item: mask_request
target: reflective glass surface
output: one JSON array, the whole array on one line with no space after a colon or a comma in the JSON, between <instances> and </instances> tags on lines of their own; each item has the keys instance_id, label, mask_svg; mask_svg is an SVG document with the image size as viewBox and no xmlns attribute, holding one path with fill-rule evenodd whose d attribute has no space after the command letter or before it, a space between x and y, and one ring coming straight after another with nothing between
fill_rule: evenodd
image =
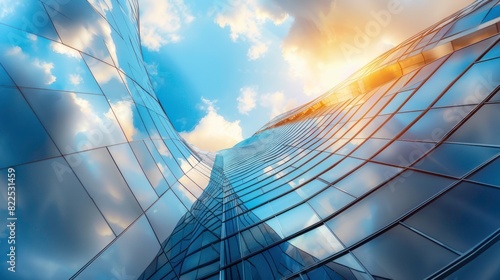
<instances>
[{"instance_id":1,"label":"reflective glass surface","mask_svg":"<svg viewBox=\"0 0 500 280\"><path fill-rule=\"evenodd\" d=\"M81 153L70 155L65 157L83 185L106 219L114 231L117 235L130 225L142 212L140 207L135 197L130 190L106 148L102 148Z\"/></svg>"},{"instance_id":2,"label":"reflective glass surface","mask_svg":"<svg viewBox=\"0 0 500 280\"><path fill-rule=\"evenodd\" d=\"M0 141L1 145L0 168L8 167L13 165L32 161L59 155L59 152L40 122L32 111L20 92L17 89L0 87L0 121Z\"/></svg>"},{"instance_id":3,"label":"reflective glass surface","mask_svg":"<svg viewBox=\"0 0 500 280\"><path fill-rule=\"evenodd\" d=\"M449 139L450 142L470 143L496 145L500 145L500 130L497 129L498 125L497 121L500 117L500 104L487 104L483 106L454 133Z\"/></svg>"},{"instance_id":4,"label":"reflective glass surface","mask_svg":"<svg viewBox=\"0 0 500 280\"><path fill-rule=\"evenodd\" d=\"M118 145L109 147L109 150L113 158L113 159L131 190L143 209L147 209L158 197L143 172L136 158L128 144Z\"/></svg>"},{"instance_id":5,"label":"reflective glass surface","mask_svg":"<svg viewBox=\"0 0 500 280\"><path fill-rule=\"evenodd\" d=\"M63 154L72 153L98 147L125 142L126 140L120 127L110 109L109 104L103 96L88 94L80 94L72 92L66 92L27 89L21 90L36 114L56 144ZM48 106L52 110L46 110Z\"/></svg>"},{"instance_id":6,"label":"reflective glass surface","mask_svg":"<svg viewBox=\"0 0 500 280\"><path fill-rule=\"evenodd\" d=\"M353 253L364 265L371 274L377 277L392 279L423 279L428 276L433 272L448 264L458 256L452 252L429 240L401 226L397 226L353 251ZM373 252L377 252L376 256Z\"/></svg>"},{"instance_id":7,"label":"reflective glass surface","mask_svg":"<svg viewBox=\"0 0 500 280\"><path fill-rule=\"evenodd\" d=\"M477 243L481 241L485 238L493 231L500 228L500 206L497 202L500 197L500 189L492 188L470 183L462 183L451 190L418 212L407 219L405 223L425 233L456 250L464 253L470 249Z\"/></svg>"},{"instance_id":8,"label":"reflective glass surface","mask_svg":"<svg viewBox=\"0 0 500 280\"><path fill-rule=\"evenodd\" d=\"M18 269L16 273L23 279L40 279L69 278L113 240L115 235L93 201L74 174L70 167L62 157L19 166L15 168L16 180L17 210L15 211L17 240L16 249L18 266L31 267L33 269ZM7 203L2 203L0 207L3 219L7 221ZM12 273L5 268L0 271L2 279L10 279ZM10 235L10 228L3 226L0 232L2 239ZM8 175L7 169L1 169L0 176L3 182L7 182ZM7 187L3 187L0 192L3 201L7 202ZM9 244L2 242L0 246L4 252L8 252Z\"/></svg>"},{"instance_id":9,"label":"reflective glass surface","mask_svg":"<svg viewBox=\"0 0 500 280\"><path fill-rule=\"evenodd\" d=\"M443 189L452 182L451 180L412 171L408 171L403 173L389 182L330 220L326 224L345 245L351 245L365 237L376 232L396 220L405 213Z\"/></svg>"},{"instance_id":10,"label":"reflective glass surface","mask_svg":"<svg viewBox=\"0 0 500 280\"><path fill-rule=\"evenodd\" d=\"M346 279L422 279L426 277L477 279L497 279L499 178L498 89L498 0L478 1L398 44L319 97L272 119L254 134L234 147L214 153L200 151L178 136L156 94L165 102L177 102L171 90L155 93L159 81L147 73L152 69L145 61L142 7L144 0L110 1L93 0L41 1L30 3L2 1L0 23L0 178L7 187L0 190L2 201L8 201L9 167L13 167L17 178L17 279ZM5 260L1 262L0 279L11 279ZM13 231L4 226L0 231L1 241L10 240ZM158 65L162 75L176 67ZM0 242L1 252L8 252L7 242ZM0 209L8 213L8 203L2 203ZM182 5L174 1L169 8Z\"/></svg>"}]
</instances>

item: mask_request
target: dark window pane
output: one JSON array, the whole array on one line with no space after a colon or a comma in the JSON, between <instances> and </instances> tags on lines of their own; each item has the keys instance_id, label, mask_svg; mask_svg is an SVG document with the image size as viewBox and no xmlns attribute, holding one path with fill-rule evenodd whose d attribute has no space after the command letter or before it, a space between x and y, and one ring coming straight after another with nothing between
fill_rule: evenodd
<instances>
[{"instance_id":1,"label":"dark window pane","mask_svg":"<svg viewBox=\"0 0 500 280\"><path fill-rule=\"evenodd\" d=\"M59 153L54 144L31 109L18 90L11 88L6 88L0 87L0 121L0 150L0 168L42 159L58 155Z\"/></svg>"},{"instance_id":2,"label":"dark window pane","mask_svg":"<svg viewBox=\"0 0 500 280\"><path fill-rule=\"evenodd\" d=\"M471 64L485 51L492 42L492 39L490 38L458 51L453 54L417 91L399 111L423 110L427 108L441 93L450 83L454 80Z\"/></svg>"},{"instance_id":3,"label":"dark window pane","mask_svg":"<svg viewBox=\"0 0 500 280\"><path fill-rule=\"evenodd\" d=\"M447 277L447 279L500 279L500 267L498 264L498 256L500 256L500 241L496 241L494 244L472 260Z\"/></svg>"},{"instance_id":4,"label":"dark window pane","mask_svg":"<svg viewBox=\"0 0 500 280\"><path fill-rule=\"evenodd\" d=\"M325 218L338 210L353 200L355 198L333 187L329 187L311 199L309 203L321 218Z\"/></svg>"},{"instance_id":5,"label":"dark window pane","mask_svg":"<svg viewBox=\"0 0 500 280\"><path fill-rule=\"evenodd\" d=\"M452 142L475 143L479 144L500 145L500 131L498 128L498 121L500 118L500 104L486 104L469 119L453 134L451 136L448 141Z\"/></svg>"},{"instance_id":6,"label":"dark window pane","mask_svg":"<svg viewBox=\"0 0 500 280\"><path fill-rule=\"evenodd\" d=\"M393 116L388 121L388 122L381 126L379 130L375 133L373 137L380 138L386 138L390 139L393 138L409 125L413 120L419 116L421 112L411 112L409 113L400 113Z\"/></svg>"},{"instance_id":7,"label":"dark window pane","mask_svg":"<svg viewBox=\"0 0 500 280\"><path fill-rule=\"evenodd\" d=\"M358 258L371 274L378 277L383 277L393 279L423 279L432 273L448 264L458 256L440 246L402 226L396 226L387 232L363 245L353 251L354 255Z\"/></svg>"},{"instance_id":8,"label":"dark window pane","mask_svg":"<svg viewBox=\"0 0 500 280\"><path fill-rule=\"evenodd\" d=\"M458 107L443 108L437 109L432 109L427 112L416 122L411 126L408 129L400 138L406 140L419 140L436 142L441 140L446 134L470 112L473 108L473 106L460 106Z\"/></svg>"},{"instance_id":9,"label":"dark window pane","mask_svg":"<svg viewBox=\"0 0 500 280\"><path fill-rule=\"evenodd\" d=\"M415 214L408 218L405 222L419 230L463 253L467 251L500 227L500 193L500 189L492 188L470 183L462 183L445 194Z\"/></svg>"},{"instance_id":10,"label":"dark window pane","mask_svg":"<svg viewBox=\"0 0 500 280\"><path fill-rule=\"evenodd\" d=\"M347 192L357 197L365 193L383 182L393 177L403 169L380 164L372 163L369 162L361 167L357 170L345 178L335 184L334 186Z\"/></svg>"},{"instance_id":11,"label":"dark window pane","mask_svg":"<svg viewBox=\"0 0 500 280\"><path fill-rule=\"evenodd\" d=\"M16 215L18 219L16 225L17 238L16 247L16 259L18 266L15 274L23 279L68 279L90 260L116 237L102 216L94 203L80 183L64 159L58 158L16 167L16 190L17 204ZM1 219L6 222L7 214L7 185L0 189L0 197L3 202L0 207ZM0 231L2 238L0 248L4 255L8 253L6 238L9 234L9 228L4 225ZM0 273L3 279L12 279L12 273L8 271L5 265ZM7 170L0 170L0 178L3 182L7 182ZM20 264L28 269L21 269Z\"/></svg>"},{"instance_id":12,"label":"dark window pane","mask_svg":"<svg viewBox=\"0 0 500 280\"><path fill-rule=\"evenodd\" d=\"M478 171L468 178L469 179L475 181L493 185L500 187L500 177L498 173L500 169L500 158L498 158L493 161Z\"/></svg>"},{"instance_id":13,"label":"dark window pane","mask_svg":"<svg viewBox=\"0 0 500 280\"><path fill-rule=\"evenodd\" d=\"M442 97L441 97L435 105L436 106L444 106L468 104L477 104L482 102L500 83L500 73L499 69L500 59L494 59L474 64Z\"/></svg>"},{"instance_id":14,"label":"dark window pane","mask_svg":"<svg viewBox=\"0 0 500 280\"><path fill-rule=\"evenodd\" d=\"M385 163L396 165L403 167L409 166L423 155L436 144L431 143L415 142L399 141L395 141L388 146L380 153L376 156L374 158L375 161L379 161Z\"/></svg>"},{"instance_id":15,"label":"dark window pane","mask_svg":"<svg viewBox=\"0 0 500 280\"><path fill-rule=\"evenodd\" d=\"M348 246L373 233L399 218L401 216L433 195L445 188L454 181L447 179L411 171L403 173L341 213L326 223L343 243Z\"/></svg>"},{"instance_id":16,"label":"dark window pane","mask_svg":"<svg viewBox=\"0 0 500 280\"><path fill-rule=\"evenodd\" d=\"M476 146L449 144L444 143L438 147L429 154L417 162L413 167L419 169L460 178L468 172L500 152L500 149Z\"/></svg>"}]
</instances>

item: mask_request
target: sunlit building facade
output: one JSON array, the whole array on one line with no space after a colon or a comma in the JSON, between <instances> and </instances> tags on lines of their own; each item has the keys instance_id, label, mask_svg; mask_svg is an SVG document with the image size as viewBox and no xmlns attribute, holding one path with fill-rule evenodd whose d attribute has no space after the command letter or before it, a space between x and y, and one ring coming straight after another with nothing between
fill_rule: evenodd
<instances>
[{"instance_id":1,"label":"sunlit building facade","mask_svg":"<svg viewBox=\"0 0 500 280\"><path fill-rule=\"evenodd\" d=\"M171 125L156 96L143 63L138 32L138 6L136 1L45 1L19 4L0 18L0 88L0 152L0 182L8 182L9 169L15 170L16 273L8 271L10 264L2 260L0 279L442 279L500 279L500 130L500 1L478 1L423 31L385 53L316 100L275 118L250 138L215 155L200 152L183 141ZM1 255L9 254L9 227L1 227ZM7 203L1 203L1 217L8 221ZM0 189L2 201L7 201L7 188Z\"/></svg>"}]
</instances>

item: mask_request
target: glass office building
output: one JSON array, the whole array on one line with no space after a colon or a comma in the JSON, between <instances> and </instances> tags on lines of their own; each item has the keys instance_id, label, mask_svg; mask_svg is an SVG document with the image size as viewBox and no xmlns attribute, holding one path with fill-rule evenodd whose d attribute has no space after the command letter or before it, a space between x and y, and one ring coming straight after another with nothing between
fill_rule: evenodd
<instances>
[{"instance_id":1,"label":"glass office building","mask_svg":"<svg viewBox=\"0 0 500 280\"><path fill-rule=\"evenodd\" d=\"M199 151L182 140L174 130L156 96L142 59L139 35L138 3L134 0L43 0L16 3L0 17L0 182L8 182L14 168L16 209L7 209L8 187L1 187L0 215L7 225L15 220L15 273L8 271L12 228L0 227L2 261L0 279L398 279L500 279L500 230L500 1L478 1L419 33L384 54L317 99L275 118L250 138L215 155Z\"/></svg>"}]
</instances>

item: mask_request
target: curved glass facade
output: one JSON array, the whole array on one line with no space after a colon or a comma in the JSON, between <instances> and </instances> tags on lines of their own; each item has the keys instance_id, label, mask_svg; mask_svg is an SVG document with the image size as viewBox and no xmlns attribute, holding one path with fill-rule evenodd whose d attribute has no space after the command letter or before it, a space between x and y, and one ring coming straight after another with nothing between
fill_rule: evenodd
<instances>
[{"instance_id":1,"label":"curved glass facade","mask_svg":"<svg viewBox=\"0 0 500 280\"><path fill-rule=\"evenodd\" d=\"M181 139L170 123L155 94L143 62L138 31L138 4L136 0L104 1L45 0L27 3L16 2L12 11L0 17L0 181L15 182L15 210L1 202L1 219L15 224L15 274L8 270L10 263L2 261L0 279L413 279L436 278L463 279L500 279L498 262L500 233L500 133L498 129L500 116L500 1L478 1L412 37L368 64L342 83L311 102L275 118L250 138L231 148L214 154L199 152ZM8 261L12 228L2 226L0 250ZM6 187L0 189L2 202L12 196Z\"/></svg>"}]
</instances>

